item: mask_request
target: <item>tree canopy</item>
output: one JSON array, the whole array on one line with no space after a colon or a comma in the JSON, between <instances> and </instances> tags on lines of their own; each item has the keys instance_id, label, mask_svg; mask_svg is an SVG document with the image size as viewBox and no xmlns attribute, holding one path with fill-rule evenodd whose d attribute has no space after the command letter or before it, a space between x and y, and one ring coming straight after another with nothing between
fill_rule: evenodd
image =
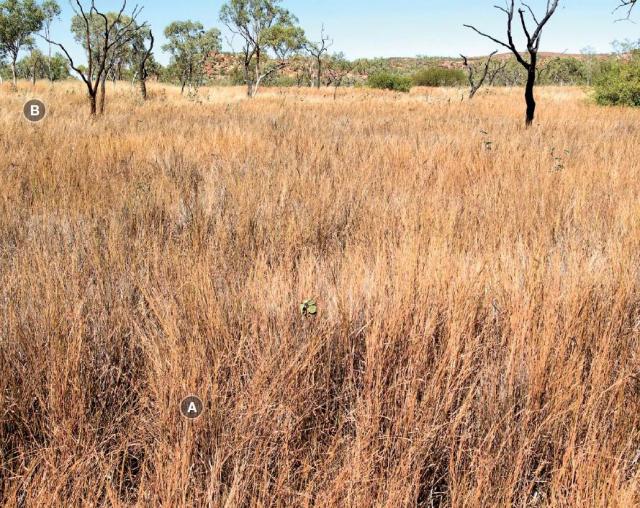
<instances>
[{"instance_id":1,"label":"tree canopy","mask_svg":"<svg viewBox=\"0 0 640 508\"><path fill-rule=\"evenodd\" d=\"M34 45L33 35L42 29L46 16L45 12L39 4L34 0L3 0L0 4L0 52L9 56L11 61L13 74L14 87L17 81L16 70L16 64L20 50Z\"/></svg>"},{"instance_id":2,"label":"tree canopy","mask_svg":"<svg viewBox=\"0 0 640 508\"><path fill-rule=\"evenodd\" d=\"M304 31L299 27L297 18L289 11L281 6L281 0L230 0L221 7L220 19L232 33L242 38L242 47L244 78L248 88L248 94L251 98L257 93L260 83L267 77L285 67L284 60L294 52L302 48L305 42ZM280 61L268 67L264 67L270 50Z\"/></svg>"},{"instance_id":3,"label":"tree canopy","mask_svg":"<svg viewBox=\"0 0 640 508\"><path fill-rule=\"evenodd\" d=\"M202 78L207 60L210 56L221 51L221 35L219 30L215 28L205 30L201 22L188 21L175 21L165 28L164 34L168 41L162 48L171 54L171 62L177 72L183 91L186 84L193 86L198 84Z\"/></svg>"}]
</instances>

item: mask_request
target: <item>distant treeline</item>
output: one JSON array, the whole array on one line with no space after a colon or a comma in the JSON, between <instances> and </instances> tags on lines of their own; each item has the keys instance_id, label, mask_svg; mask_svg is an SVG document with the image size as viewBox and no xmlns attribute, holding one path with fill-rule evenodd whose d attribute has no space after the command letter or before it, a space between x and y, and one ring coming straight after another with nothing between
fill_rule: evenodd
<instances>
[{"instance_id":1,"label":"distant treeline","mask_svg":"<svg viewBox=\"0 0 640 508\"><path fill-rule=\"evenodd\" d=\"M333 84L332 71L338 65L342 66L346 75L340 86L364 86L401 91L408 91L412 86L447 87L464 87L467 83L467 76L460 61L431 58L399 59L361 59L349 62L341 55L327 56L323 84L329 86ZM626 65L636 61L635 52L631 51L622 55L603 56L599 55L562 56L544 58L538 70L538 84L561 86L589 86L597 84L615 71L622 72ZM58 53L49 58L36 48L18 61L17 74L20 79L34 80L45 79L62 80L71 77L66 59ZM245 84L240 63L234 55L216 55L202 77L200 85L227 85L232 86ZM313 62L309 58L297 57L291 59L283 70L263 81L265 86L314 86ZM522 86L526 80L526 73L513 57L503 57L502 67L490 84L494 86ZM167 83L180 84L181 70L176 64L164 66L154 61L149 73L152 79ZM124 65L113 69L110 78L116 80L135 80L135 70ZM4 79L11 79L11 69L5 64L0 67L0 75Z\"/></svg>"},{"instance_id":2,"label":"distant treeline","mask_svg":"<svg viewBox=\"0 0 640 508\"><path fill-rule=\"evenodd\" d=\"M368 71L368 83L375 87L400 90L405 89L407 85L436 87L447 86L466 86L468 81L467 75L460 62L447 62L448 66L444 67L437 62L430 62L417 68L399 69L384 65L384 61L372 61ZM618 61L626 59L615 55L607 56L585 55L580 57L570 56L549 57L543 60L538 71L537 84L542 85L567 86L592 86L600 81ZM523 86L527 78L525 69L511 56L502 61L490 84L494 86ZM483 63L481 58L476 61ZM386 83L390 86L381 86Z\"/></svg>"}]
</instances>

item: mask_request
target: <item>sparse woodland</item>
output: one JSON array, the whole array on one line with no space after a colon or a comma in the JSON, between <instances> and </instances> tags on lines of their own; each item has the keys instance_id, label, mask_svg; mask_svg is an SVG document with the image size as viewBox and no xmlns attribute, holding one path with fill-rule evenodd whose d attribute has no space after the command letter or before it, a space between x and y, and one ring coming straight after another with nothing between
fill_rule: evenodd
<instances>
[{"instance_id":1,"label":"sparse woodland","mask_svg":"<svg viewBox=\"0 0 640 508\"><path fill-rule=\"evenodd\" d=\"M632 91L637 53L603 66L595 92L589 87L543 85L559 64L538 60L535 122L525 125L524 82L492 87L493 74L526 68L505 58L467 59L459 85L419 87L375 61L353 63L340 53L328 27L314 43L300 46L312 59L297 55L295 73L306 86L276 87L265 74L279 74L289 60L271 56L256 62L245 40L246 83L208 87L203 71L224 61L217 29L183 21L168 28L167 49L179 62L170 84L156 81L155 30L130 5L119 16L89 9L75 19L80 33L97 35L88 41L100 73L70 62L86 79L56 81L44 51L40 80L17 74L0 85L0 505L10 507L94 507L343 506L348 507L639 506L640 497L640 110L613 100ZM261 28L273 49L276 35L284 37L283 56L302 40L292 13L281 11ZM408 92L351 85L365 66L367 75L401 84ZM180 403L188 394L201 396L206 412L192 422L180 415ZM48 107L45 120L31 124L22 117L23 104L39 96ZM104 114L89 115L88 85L107 96ZM421 81L452 80L453 73L421 70ZM121 60L113 49L131 42L135 51ZM634 15L632 1L611 17ZM92 31L97 18L107 32ZM285 23L272 34L273 19Z\"/></svg>"}]
</instances>

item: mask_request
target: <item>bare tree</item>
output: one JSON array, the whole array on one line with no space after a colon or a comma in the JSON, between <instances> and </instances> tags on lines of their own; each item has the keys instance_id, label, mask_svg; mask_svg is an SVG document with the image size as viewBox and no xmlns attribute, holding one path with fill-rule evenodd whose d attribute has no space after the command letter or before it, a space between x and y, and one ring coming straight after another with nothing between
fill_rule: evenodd
<instances>
[{"instance_id":1,"label":"bare tree","mask_svg":"<svg viewBox=\"0 0 640 508\"><path fill-rule=\"evenodd\" d=\"M320 41L316 42L306 41L304 45L304 50L316 61L316 87L320 90L323 68L323 57L328 51L333 44L333 40L328 35L325 31L324 25L323 24L321 31Z\"/></svg>"},{"instance_id":2,"label":"bare tree","mask_svg":"<svg viewBox=\"0 0 640 508\"><path fill-rule=\"evenodd\" d=\"M616 9L616 11L620 9L626 9L627 11L627 16L626 14L627 19L630 17L633 10L636 5L637 1L638 0L619 0L619 4Z\"/></svg>"},{"instance_id":3,"label":"bare tree","mask_svg":"<svg viewBox=\"0 0 640 508\"><path fill-rule=\"evenodd\" d=\"M87 67L84 71L74 63L73 59L63 45L45 38L48 42L57 46L63 51L68 60L71 67L81 78L87 88L91 115L95 116L98 112L97 103L97 95L100 86L104 81L110 69L112 61L111 55L117 53L134 39L140 30L147 28L146 22L138 26L136 19L142 9L136 6L129 17L124 14L128 0L123 0L122 6L115 16L110 17L96 8L95 0L91 0L90 9L85 9L79 0L75 0L76 12L81 20L87 55ZM100 20L100 32L96 35L94 19ZM104 114L104 100L102 100L100 114Z\"/></svg>"},{"instance_id":4,"label":"bare tree","mask_svg":"<svg viewBox=\"0 0 640 508\"><path fill-rule=\"evenodd\" d=\"M494 65L489 69L488 75L487 82L489 86L494 86L496 80L499 76L503 76L509 64L509 60L505 60L501 62L494 61Z\"/></svg>"},{"instance_id":5,"label":"bare tree","mask_svg":"<svg viewBox=\"0 0 640 508\"><path fill-rule=\"evenodd\" d=\"M527 79L525 87L526 114L525 121L527 128L531 125L535 117L536 103L534 95L534 90L537 74L538 55L541 37L543 30L555 12L561 0L548 0L544 16L539 19L528 4L522 3L522 7L517 11L527 42L528 60L518 51L513 38L513 21L516 13L515 0L507 0L505 7L494 6L507 15L507 43L492 36L482 32L472 25L463 25L477 33L510 50L515 56L517 60L527 71ZM526 18L528 12L536 27L532 31L527 24Z\"/></svg>"},{"instance_id":6,"label":"bare tree","mask_svg":"<svg viewBox=\"0 0 640 508\"><path fill-rule=\"evenodd\" d=\"M470 86L469 99L473 99L476 94L484 84L487 79L492 68L492 58L497 54L497 50L490 54L487 60L478 64L472 64L465 55L460 55L463 59L463 64L467 71L469 86ZM478 67L482 67L482 71L478 74ZM498 72L496 72L493 79L494 79Z\"/></svg>"}]
</instances>

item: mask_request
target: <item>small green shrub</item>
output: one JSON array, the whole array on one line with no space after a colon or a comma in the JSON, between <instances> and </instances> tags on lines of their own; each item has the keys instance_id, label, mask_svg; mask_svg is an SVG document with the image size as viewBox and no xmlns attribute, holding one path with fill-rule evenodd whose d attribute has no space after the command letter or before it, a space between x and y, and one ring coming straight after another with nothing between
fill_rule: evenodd
<instances>
[{"instance_id":1,"label":"small green shrub","mask_svg":"<svg viewBox=\"0 0 640 508\"><path fill-rule=\"evenodd\" d=\"M300 306L300 310L303 316L315 316L318 311L318 306L315 300L310 299L304 301Z\"/></svg>"},{"instance_id":2,"label":"small green shrub","mask_svg":"<svg viewBox=\"0 0 640 508\"><path fill-rule=\"evenodd\" d=\"M597 82L595 88L595 98L597 103L601 105L614 105L640 107L640 51L635 51L632 55L630 60L613 64L609 70L603 74Z\"/></svg>"},{"instance_id":3,"label":"small green shrub","mask_svg":"<svg viewBox=\"0 0 640 508\"><path fill-rule=\"evenodd\" d=\"M411 78L389 72L383 71L372 74L368 78L367 83L370 88L381 89L403 92L409 92L412 86Z\"/></svg>"},{"instance_id":4,"label":"small green shrub","mask_svg":"<svg viewBox=\"0 0 640 508\"><path fill-rule=\"evenodd\" d=\"M422 70L413 75L412 79L414 86L436 87L457 86L462 85L466 83L466 77L464 72L459 69L449 69L437 67L430 67Z\"/></svg>"}]
</instances>

